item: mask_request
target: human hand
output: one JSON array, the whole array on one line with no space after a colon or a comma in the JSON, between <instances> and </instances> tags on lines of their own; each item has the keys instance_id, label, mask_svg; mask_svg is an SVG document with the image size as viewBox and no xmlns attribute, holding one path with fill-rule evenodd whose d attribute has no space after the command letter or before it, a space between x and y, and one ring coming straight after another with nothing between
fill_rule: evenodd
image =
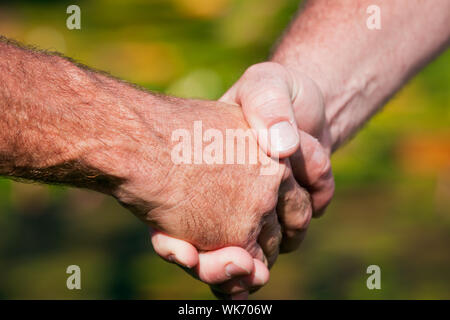
<instances>
[{"instance_id":1,"label":"human hand","mask_svg":"<svg viewBox=\"0 0 450 320\"><path fill-rule=\"evenodd\" d=\"M268 279L268 271L262 260L270 267L277 257L281 236L280 227L277 220L277 211L290 212L294 228L306 226L311 216L309 195L295 183L288 161L279 164L262 153L263 161L277 165L278 169L271 175L260 175L261 164L174 164L170 156L171 135L173 130L182 129L193 132L194 121L202 120L205 131L212 128L225 134L227 129L248 129L240 108L216 102L186 100L172 98L161 100L160 110L166 115L170 115L174 118L153 116L159 111L142 109L135 111L141 124L132 130L134 144L128 140L123 146L119 141L114 150L115 158L108 165L113 175L123 177L123 181L110 193L151 227L159 230L159 243L163 234L171 235L173 241L180 239L189 242L192 246L182 242L183 250L220 251L201 253L189 261L178 259L174 252L164 253L155 246L155 250L167 259L174 259L189 267L194 267L193 272L202 280L211 284L223 284L219 287L229 293L236 293L265 284ZM226 281L236 276L247 276L233 281ZM149 130L156 123L157 133ZM158 243L158 236L153 236L153 243Z\"/></svg>"},{"instance_id":2,"label":"human hand","mask_svg":"<svg viewBox=\"0 0 450 320\"><path fill-rule=\"evenodd\" d=\"M266 62L250 66L243 75L223 96L219 101L240 105L249 124L257 132L263 132L274 128L280 132L280 140L270 140L258 138L258 143L268 154L277 153L281 158L289 156L295 177L301 186L305 187L311 194L314 216L320 216L330 202L334 192L334 182L332 174L330 161L331 147L330 131L326 121L324 108L323 95L319 87L314 81L304 74L281 64L273 62Z\"/></svg>"},{"instance_id":3,"label":"human hand","mask_svg":"<svg viewBox=\"0 0 450 320\"><path fill-rule=\"evenodd\" d=\"M334 182L331 171L330 158L330 147L329 131L325 120L323 100L319 87L305 75L291 71L276 63L262 63L250 67L238 81L220 100L242 106L246 119L255 130L268 129L274 124L287 121L292 130L285 135L283 141L273 141L265 139L259 139L259 144L268 154L277 153L282 157L291 156L292 165L297 180L301 185L306 187L311 194L314 206L314 212L316 216L320 215L330 201L334 191ZM194 248L187 249L187 244L163 234L158 232L151 234L155 250L163 256L168 252L175 253L176 260L180 261L197 258L196 252ZM296 249L306 234L308 223L292 229L292 221L296 217L291 217L280 209L278 213L283 228L283 240L281 244L281 252L288 252ZM270 146L265 142L273 142ZM210 270L216 270L213 266Z\"/></svg>"}]
</instances>

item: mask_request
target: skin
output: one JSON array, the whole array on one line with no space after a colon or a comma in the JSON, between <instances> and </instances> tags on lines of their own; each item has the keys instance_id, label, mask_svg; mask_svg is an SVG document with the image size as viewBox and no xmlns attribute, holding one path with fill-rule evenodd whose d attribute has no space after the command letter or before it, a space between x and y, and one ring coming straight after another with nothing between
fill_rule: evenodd
<instances>
[{"instance_id":1,"label":"skin","mask_svg":"<svg viewBox=\"0 0 450 320\"><path fill-rule=\"evenodd\" d=\"M0 45L0 175L14 179L66 185L94 190L112 196L150 227L159 231L153 234L152 241L156 248L164 239L161 235L171 236L170 240L177 248L158 252L170 261L181 263L194 276L211 285L221 284L227 292L236 293L236 298L245 298L246 294L239 294L249 287L260 287L268 281L269 275L268 269L277 258L282 235L277 213L278 211L293 232L308 225L312 212L309 194L296 183L289 161L277 161L261 153L261 161L255 164L175 164L171 158L173 130L186 129L193 135L194 121L202 120L204 131L215 128L225 136L228 129L248 130L241 108L220 102L182 99L153 94L99 72L94 71L60 56L26 48L2 37ZM261 162L277 164L278 169L272 175L260 175ZM186 258L177 258L178 251L192 254Z\"/></svg>"},{"instance_id":2,"label":"skin","mask_svg":"<svg viewBox=\"0 0 450 320\"><path fill-rule=\"evenodd\" d=\"M329 164L329 154L352 136L402 85L424 65L448 46L450 31L448 27L450 3L445 0L428 1L408 0L407 4L401 1L360 1L344 2L316 0L309 1L290 26L269 62L250 67L243 76L223 97L223 101L242 106L247 121L255 128L268 128L279 122L286 121L291 125L294 138L286 139L289 143L281 143L276 149L281 156L291 156L292 170L296 180L306 187L311 194L315 217L321 214L332 196L334 187ZM162 257L190 268L190 272L206 282L223 284L214 288L229 293L241 292L234 297L245 298L248 290L266 282L268 277L267 269L254 259L251 275L237 274L240 278L231 280L225 268L229 262L225 257L233 257L237 265L251 265L253 259L242 247L226 247L215 251L205 252L199 251L189 243L169 236L163 232L152 230L152 241L155 249ZM101 190L114 181L87 166L73 170L80 162L54 166L48 171L37 168L24 172L24 166L15 167L16 176L56 183L66 183ZM286 251L296 247L303 237L309 221L301 214L285 215L280 208L278 213L284 235L281 250ZM382 29L374 31L365 28L366 8L373 4L380 5L382 12ZM262 148L271 154L273 146L259 141ZM294 227L294 231L290 231L290 218ZM102 115L97 115L99 122L103 121ZM26 86L21 78L17 83ZM9 162L8 154L2 156ZM21 156L30 157L25 151ZM255 283L256 278L265 280ZM97 178L85 180L86 176ZM12 98L8 91L5 97ZM37 73L41 77L47 73Z\"/></svg>"},{"instance_id":3,"label":"skin","mask_svg":"<svg viewBox=\"0 0 450 320\"><path fill-rule=\"evenodd\" d=\"M251 66L233 86L226 92L221 101L241 106L248 123L255 129L267 128L282 121L289 123L293 129L286 133L288 143L272 146L259 141L261 147L270 155L274 150L282 157L289 157L296 180L310 192L312 200L314 217L320 216L333 196L334 186L330 163L330 155L352 137L407 81L436 56L448 47L450 40L450 1L444 0L427 1L423 0L355 0L351 1L309 0L294 19L275 49L269 61ZM371 5L379 5L381 12L381 30L371 30L365 26L369 15L365 10ZM296 247L303 238L306 228L294 233L283 231L283 244L288 241L287 251ZM169 236L155 251L172 249ZM184 259L191 254L180 249L178 259Z\"/></svg>"}]
</instances>

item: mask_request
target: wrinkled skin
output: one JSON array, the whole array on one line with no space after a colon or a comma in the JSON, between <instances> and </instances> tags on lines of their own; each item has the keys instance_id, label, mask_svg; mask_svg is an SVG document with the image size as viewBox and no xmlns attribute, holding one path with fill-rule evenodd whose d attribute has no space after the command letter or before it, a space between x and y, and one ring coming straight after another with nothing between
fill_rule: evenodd
<instances>
[{"instance_id":1,"label":"wrinkled skin","mask_svg":"<svg viewBox=\"0 0 450 320\"><path fill-rule=\"evenodd\" d=\"M194 121L203 120L203 131L212 128L225 133L226 129L248 129L240 108L216 102L172 99L168 101L162 101L164 112L178 115L174 120L167 118L167 122L160 126L155 126L161 130L156 133L146 129L151 120L152 115L149 110L139 110L139 118L143 122L135 135L141 148L133 151L133 156L128 158L128 168L125 182L116 190L114 196L126 207L130 209L142 220L152 227L173 237L187 241L201 251L212 250L230 246L242 247L254 257L272 266L278 254L281 237L281 230L277 216L277 202L281 211L291 210L302 211L297 216L295 228L305 228L311 217L309 195L296 183L288 162L279 163L278 170L272 175L260 175L261 164L175 164L171 161L170 152L174 144L171 140L171 130L182 128L192 131ZM262 153L267 162L276 162ZM127 152L119 152L123 156L128 156Z\"/></svg>"}]
</instances>

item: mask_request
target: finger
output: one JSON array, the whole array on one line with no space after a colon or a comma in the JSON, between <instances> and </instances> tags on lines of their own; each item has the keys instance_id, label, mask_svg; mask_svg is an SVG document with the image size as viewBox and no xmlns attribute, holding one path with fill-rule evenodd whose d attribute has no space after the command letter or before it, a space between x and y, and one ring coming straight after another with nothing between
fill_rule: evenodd
<instances>
[{"instance_id":1,"label":"finger","mask_svg":"<svg viewBox=\"0 0 450 320\"><path fill-rule=\"evenodd\" d=\"M187 268L191 268L198 264L199 260L199 255L197 249L189 243L185 241L171 237L159 231L150 228L151 241L154 249L157 254L167 261L176 263L183 267Z\"/></svg>"},{"instance_id":2,"label":"finger","mask_svg":"<svg viewBox=\"0 0 450 320\"><path fill-rule=\"evenodd\" d=\"M307 228L311 220L312 212L311 202L309 193L303 188L299 186L291 172L280 186L277 207L278 218L282 227L283 232L283 236L280 247L280 252L284 253L292 251L298 248L305 236Z\"/></svg>"},{"instance_id":3,"label":"finger","mask_svg":"<svg viewBox=\"0 0 450 320\"><path fill-rule=\"evenodd\" d=\"M241 105L246 119L250 125L255 131L260 147L267 153L272 156L283 158L293 154L298 147L299 143L299 137L292 104L294 89L294 80L286 70L279 64L270 62L260 63L249 68L238 81L219 101Z\"/></svg>"},{"instance_id":4,"label":"finger","mask_svg":"<svg viewBox=\"0 0 450 320\"><path fill-rule=\"evenodd\" d=\"M264 218L263 225L260 233L258 239L258 243L262 249L266 258L269 269L273 265L278 255L279 251L279 247L281 240L282 236L280 224L279 225L277 214L274 209L274 211L265 217Z\"/></svg>"},{"instance_id":5,"label":"finger","mask_svg":"<svg viewBox=\"0 0 450 320\"><path fill-rule=\"evenodd\" d=\"M311 195L313 211L313 216L317 217L321 215L331 200L334 193L334 189L335 185L331 167L331 164L328 152L323 148L317 139L302 131L300 131L301 144L299 150L293 155L290 158L294 175L300 185L305 186Z\"/></svg>"},{"instance_id":6,"label":"finger","mask_svg":"<svg viewBox=\"0 0 450 320\"><path fill-rule=\"evenodd\" d=\"M269 282L270 278L270 274L269 270L266 265L261 262L261 261L256 260L254 261L255 265L255 276L248 282L249 284L249 293L251 294L255 292L264 286Z\"/></svg>"},{"instance_id":7,"label":"finger","mask_svg":"<svg viewBox=\"0 0 450 320\"><path fill-rule=\"evenodd\" d=\"M245 250L239 247L227 247L221 249L199 253L199 262L193 270L199 279L209 284L218 284L239 276L251 275L254 269L254 264L252 256Z\"/></svg>"},{"instance_id":8,"label":"finger","mask_svg":"<svg viewBox=\"0 0 450 320\"><path fill-rule=\"evenodd\" d=\"M239 247L228 247L207 252L197 253L197 250L190 244L184 241L169 236L159 231L151 229L151 238L153 246L157 254L166 260L177 263L181 266L191 270L185 270L193 276L209 284L221 283L235 277L252 274L254 268L253 257L245 250ZM262 259L264 255L255 249L255 254ZM197 268L191 269L194 265Z\"/></svg>"},{"instance_id":9,"label":"finger","mask_svg":"<svg viewBox=\"0 0 450 320\"><path fill-rule=\"evenodd\" d=\"M265 285L266 285L269 280L269 271L266 265L258 259L254 259L255 268L252 274L232 279L224 283L219 285L213 286L212 290L214 290L223 294L232 295L243 292L248 291L253 292Z\"/></svg>"}]
</instances>

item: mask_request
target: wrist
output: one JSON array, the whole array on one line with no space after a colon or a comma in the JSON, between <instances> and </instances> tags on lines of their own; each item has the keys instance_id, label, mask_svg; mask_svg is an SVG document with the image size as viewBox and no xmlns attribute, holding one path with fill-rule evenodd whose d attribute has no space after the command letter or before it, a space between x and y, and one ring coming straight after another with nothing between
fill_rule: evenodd
<instances>
[{"instance_id":1,"label":"wrist","mask_svg":"<svg viewBox=\"0 0 450 320\"><path fill-rule=\"evenodd\" d=\"M325 72L322 64L318 63L314 60L307 57L292 57L286 53L281 50L277 50L271 58L270 61L275 62L281 65L292 72L297 77L300 75L305 75L315 83L319 89L323 97L323 101L326 107L330 102L333 94L333 90L332 90L335 86L329 76L330 72L327 68L327 72Z\"/></svg>"},{"instance_id":2,"label":"wrist","mask_svg":"<svg viewBox=\"0 0 450 320\"><path fill-rule=\"evenodd\" d=\"M328 86L328 79L324 77L319 69L308 63L300 65L284 59L275 56L272 60L286 71L287 81L292 85L292 97L291 97L297 124L301 130L318 139L327 152L331 154L332 144L330 133L330 123L326 117L327 96L326 94Z\"/></svg>"},{"instance_id":3,"label":"wrist","mask_svg":"<svg viewBox=\"0 0 450 320\"><path fill-rule=\"evenodd\" d=\"M111 177L114 182L110 188L106 188L103 192L119 198L124 198L122 192L127 184L144 185L150 198L153 193L159 192L159 186L170 169L170 152L169 152L171 124L168 120L170 111L166 110L162 114L163 104L157 97L124 84L120 84L114 94L117 98L113 97L115 102L106 106L101 106L108 115L103 123L97 129L90 142L86 144L81 157L82 161ZM145 176L146 181L139 184L135 182Z\"/></svg>"},{"instance_id":4,"label":"wrist","mask_svg":"<svg viewBox=\"0 0 450 320\"><path fill-rule=\"evenodd\" d=\"M313 92L320 97L313 99L314 103L307 102L311 105L321 104L324 111L324 125L321 126L320 135L312 135L319 138L320 142L330 151L335 151L338 147L349 135L351 121L348 121L341 116L341 112L349 107L350 104L359 103L358 98L362 96L366 85L361 81L352 81L352 83L344 83L344 80L338 80L337 76L332 68L326 68L326 73L324 66L310 59L297 57L292 58L282 53L278 52L272 57L272 61L279 63L284 67L296 78L298 82L305 84L303 90L307 91L309 96Z\"/></svg>"}]
</instances>

